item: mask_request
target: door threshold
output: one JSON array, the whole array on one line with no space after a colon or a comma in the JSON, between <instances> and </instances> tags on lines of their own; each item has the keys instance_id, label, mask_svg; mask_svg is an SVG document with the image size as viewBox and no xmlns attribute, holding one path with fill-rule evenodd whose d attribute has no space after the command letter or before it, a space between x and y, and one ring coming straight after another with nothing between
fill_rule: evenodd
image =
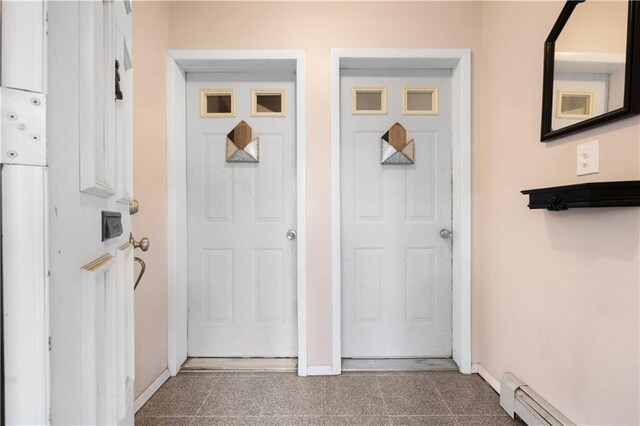
<instances>
[{"instance_id":1,"label":"door threshold","mask_svg":"<svg viewBox=\"0 0 640 426\"><path fill-rule=\"evenodd\" d=\"M214 371L237 372L297 372L298 362L297 358L215 358L197 357L193 358L189 357L181 367L181 371Z\"/></svg>"},{"instance_id":2,"label":"door threshold","mask_svg":"<svg viewBox=\"0 0 640 426\"><path fill-rule=\"evenodd\" d=\"M342 358L342 371L441 371L452 370L459 371L457 364L450 358L367 358Z\"/></svg>"}]
</instances>

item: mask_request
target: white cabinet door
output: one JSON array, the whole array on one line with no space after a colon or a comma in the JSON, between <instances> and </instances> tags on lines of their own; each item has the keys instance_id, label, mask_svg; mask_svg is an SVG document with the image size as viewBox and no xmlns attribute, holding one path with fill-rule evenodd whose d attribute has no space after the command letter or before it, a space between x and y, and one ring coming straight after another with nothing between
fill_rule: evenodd
<instances>
[{"instance_id":1,"label":"white cabinet door","mask_svg":"<svg viewBox=\"0 0 640 426\"><path fill-rule=\"evenodd\" d=\"M49 2L49 67L48 128L51 313L51 422L55 424L134 424L133 264L134 250L129 241L131 226L128 203L131 199L132 155L132 119L131 4L123 0L81 2ZM103 241L101 218L104 211L120 213L122 229L121 235ZM122 99L116 99L116 85L122 91ZM116 83L116 60L118 64L119 83Z\"/></svg>"},{"instance_id":2,"label":"white cabinet door","mask_svg":"<svg viewBox=\"0 0 640 426\"><path fill-rule=\"evenodd\" d=\"M295 75L291 74L278 75L256 74L235 75L221 74L189 73L187 77L187 150L188 224L188 355L198 357L297 357L296 312L296 241L287 239L287 231L296 227ZM244 149L258 154L258 162L227 162L228 150L227 136L242 120L247 123L258 142L257 150ZM234 117L202 117L200 111L201 89L232 91L235 95ZM252 89L284 89L285 112L281 115L253 116L252 111Z\"/></svg>"},{"instance_id":3,"label":"white cabinet door","mask_svg":"<svg viewBox=\"0 0 640 426\"><path fill-rule=\"evenodd\" d=\"M341 77L341 162L342 344L342 356L349 358L386 357L451 357L451 240L441 238L440 229L451 229L451 94L450 71L434 70L420 72L397 70L388 71L344 70ZM414 164L381 164L382 156L381 138L396 123L400 123L407 131L407 141L414 139ZM430 115L410 115L403 112L403 93L405 88L421 88L438 87L438 113ZM352 106L354 86L374 92L386 87L386 114L354 113ZM364 95L358 109L385 109L377 99L373 102ZM419 96L410 100L409 107L415 109L424 98Z\"/></svg>"}]
</instances>

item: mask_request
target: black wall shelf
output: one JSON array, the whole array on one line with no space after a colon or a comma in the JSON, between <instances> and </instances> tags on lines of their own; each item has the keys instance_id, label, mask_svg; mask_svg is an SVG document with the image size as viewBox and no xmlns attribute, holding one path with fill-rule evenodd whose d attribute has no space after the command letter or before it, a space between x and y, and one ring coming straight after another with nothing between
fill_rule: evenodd
<instances>
[{"instance_id":1,"label":"black wall shelf","mask_svg":"<svg viewBox=\"0 0 640 426\"><path fill-rule=\"evenodd\" d=\"M533 209L545 209L551 211L560 211L572 208L603 207L629 207L640 206L640 181L615 181L613 182L596 182L526 190L521 191L522 194L529 195L529 201L528 208Z\"/></svg>"}]
</instances>

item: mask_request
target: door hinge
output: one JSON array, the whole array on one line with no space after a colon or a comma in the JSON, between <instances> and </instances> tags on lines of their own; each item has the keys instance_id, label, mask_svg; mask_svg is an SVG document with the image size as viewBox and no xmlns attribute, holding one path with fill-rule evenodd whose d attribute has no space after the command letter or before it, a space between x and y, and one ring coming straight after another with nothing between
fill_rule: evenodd
<instances>
[{"instance_id":1,"label":"door hinge","mask_svg":"<svg viewBox=\"0 0 640 426\"><path fill-rule=\"evenodd\" d=\"M115 63L115 99L118 100L123 100L123 93L120 87L120 83L121 79L119 71L120 67L119 61L116 58Z\"/></svg>"},{"instance_id":2,"label":"door hinge","mask_svg":"<svg viewBox=\"0 0 640 426\"><path fill-rule=\"evenodd\" d=\"M51 352L52 346L52 341L50 335L48 338L48 351Z\"/></svg>"},{"instance_id":3,"label":"door hinge","mask_svg":"<svg viewBox=\"0 0 640 426\"><path fill-rule=\"evenodd\" d=\"M2 87L0 95L1 99L0 110L1 131L0 142L0 162L7 164L31 165L42 166L46 165L46 96L42 94L23 90Z\"/></svg>"}]
</instances>

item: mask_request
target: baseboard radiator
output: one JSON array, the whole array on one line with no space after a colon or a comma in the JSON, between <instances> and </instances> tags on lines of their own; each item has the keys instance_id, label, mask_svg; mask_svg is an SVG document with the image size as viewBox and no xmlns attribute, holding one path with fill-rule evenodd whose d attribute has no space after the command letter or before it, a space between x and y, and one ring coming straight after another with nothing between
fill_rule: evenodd
<instances>
[{"instance_id":1,"label":"baseboard radiator","mask_svg":"<svg viewBox=\"0 0 640 426\"><path fill-rule=\"evenodd\" d=\"M506 373L501 380L500 389L500 404L513 419L516 415L521 419L529 426L575 426L575 424L569 420L550 404L534 391L520 379L512 373Z\"/></svg>"}]
</instances>

